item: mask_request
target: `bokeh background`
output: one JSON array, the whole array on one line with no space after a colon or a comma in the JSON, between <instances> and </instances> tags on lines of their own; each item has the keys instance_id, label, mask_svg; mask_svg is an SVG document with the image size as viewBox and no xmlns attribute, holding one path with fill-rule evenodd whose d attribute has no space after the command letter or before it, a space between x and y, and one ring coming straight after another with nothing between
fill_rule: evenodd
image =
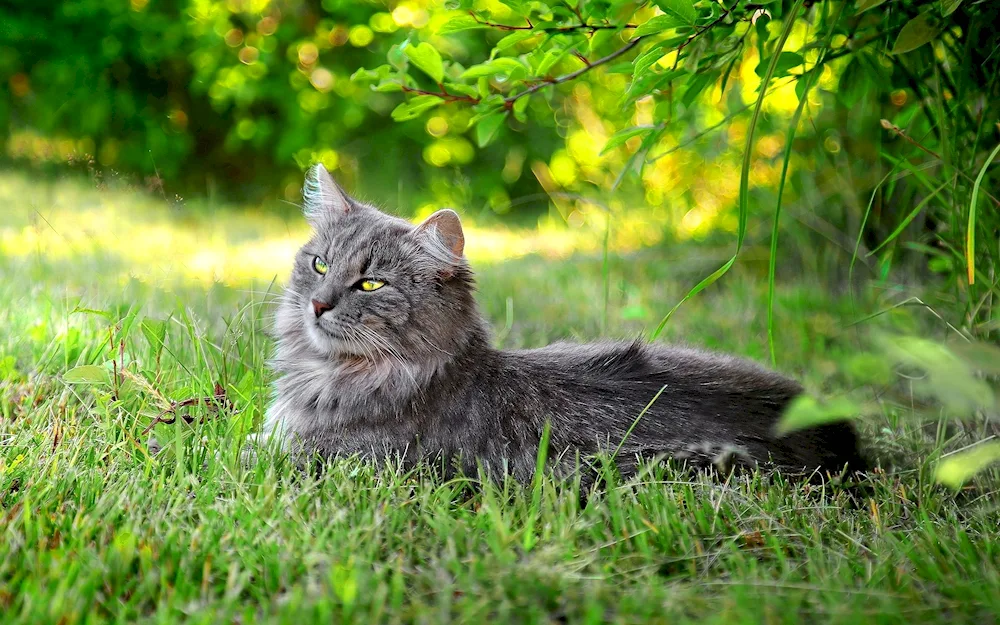
<instances>
[{"instance_id":1,"label":"bokeh background","mask_svg":"<svg viewBox=\"0 0 1000 625\"><path fill-rule=\"evenodd\" d=\"M441 34L446 24L472 10L493 23L519 26L533 13L565 25L571 16L563 2L311 0L72 0L41 3L18 1L8 4L0 32L0 137L5 161L19 170L62 178L69 170L102 186L124 185L179 206L200 200L257 206L278 213L282 201L297 203L303 168L322 161L348 189L406 215L420 215L440 206L456 206L477 223L551 229L541 248L600 247L606 212L614 214L613 244L631 250L669 240L727 240L737 228L737 198L747 127L764 68L792 3L732 3L731 30L707 32L681 53L680 73L651 86L632 77L636 53L532 97L520 121L511 117L487 147L477 145L473 108L458 101L398 123L390 116L405 94L376 88L358 70L381 66L402 43L428 42L449 62L468 67L498 53L498 42L516 31L490 28ZM788 263L842 280L843 253L860 231L863 260L954 167L964 171L909 223L906 236L861 266L872 270L884 260L897 267L906 256L905 239L928 243L943 230L941 213L967 211L971 182L996 140L996 40L993 3L862 2L806 6L795 20L762 111L752 149L750 183L751 242L766 244L792 116L808 69L816 68L791 155L781 228L789 234L782 245ZM641 24L670 10L670 2L583 2L583 11L610 5L618 12L586 17L593 24ZM928 17L935 41L905 54L892 54L903 27L918 16ZM624 129L657 126L657 139L646 145L640 133L608 151L608 139ZM551 45L538 39L510 43L498 56L543 54ZM946 273L963 260L945 255L915 261L922 268ZM651 71L660 76L677 67L678 55L666 46ZM704 0L692 4L706 25L728 5ZM628 31L601 34L609 51L629 40ZM580 62L567 54L552 70L554 76L579 68ZM597 231L596 239L569 243L561 231ZM879 125L883 118L897 125L929 151ZM951 246L962 247L958 222L947 225ZM503 75L493 77L493 89L503 91Z\"/></svg>"}]
</instances>

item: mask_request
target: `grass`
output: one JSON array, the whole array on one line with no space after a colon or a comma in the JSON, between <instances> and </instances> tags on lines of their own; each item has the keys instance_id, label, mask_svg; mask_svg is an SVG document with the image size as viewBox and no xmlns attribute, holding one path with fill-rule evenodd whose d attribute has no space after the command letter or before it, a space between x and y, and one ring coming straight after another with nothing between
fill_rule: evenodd
<instances>
[{"instance_id":1,"label":"grass","mask_svg":"<svg viewBox=\"0 0 1000 625\"><path fill-rule=\"evenodd\" d=\"M271 457L249 470L238 463L239 444L267 404L268 308L302 230L296 219L225 207L165 203L142 195L103 190L75 181L38 182L13 173L0 176L0 454L0 621L5 623L148 622L384 622L597 623L990 622L1000 610L1000 544L993 481L958 495L931 483L932 460L945 448L960 446L945 424L934 426L935 446L903 405L886 402L862 427L880 457L906 457L894 470L872 475L870 496L855 501L838 486L811 487L757 474L717 481L654 467L630 484L612 482L583 508L574 486L540 479L529 487L436 479L431 473L341 460L320 477L301 473ZM637 253L547 259L534 255L507 261L476 256L481 302L504 346L539 345L560 338L594 339L602 330L619 337L649 331L685 290L728 256L725 251L663 246ZM861 349L854 319L888 307L902 295L887 288L864 290L854 306L809 280L779 280L774 303L778 364L817 392L851 388L851 364ZM662 338L767 358L767 260L736 264L728 277L678 309ZM919 308L897 307L864 323L908 330L925 327ZM147 428L171 402L201 398L182 410L193 419ZM81 365L96 365L85 384L68 383L66 372ZM151 434L163 448L155 457L147 449Z\"/></svg>"}]
</instances>

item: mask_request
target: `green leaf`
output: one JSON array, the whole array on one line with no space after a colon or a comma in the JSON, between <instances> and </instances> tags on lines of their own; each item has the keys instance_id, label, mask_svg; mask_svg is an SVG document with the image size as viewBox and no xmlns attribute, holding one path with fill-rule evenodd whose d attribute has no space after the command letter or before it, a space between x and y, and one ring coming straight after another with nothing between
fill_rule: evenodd
<instances>
[{"instance_id":1,"label":"green leaf","mask_svg":"<svg viewBox=\"0 0 1000 625\"><path fill-rule=\"evenodd\" d=\"M619 108L629 106L638 99L656 90L664 89L666 85L672 82L677 78L685 74L683 69L669 70L663 73L648 72L640 78L632 81L627 90L618 103Z\"/></svg>"},{"instance_id":2,"label":"green leaf","mask_svg":"<svg viewBox=\"0 0 1000 625\"><path fill-rule=\"evenodd\" d=\"M423 113L440 104L444 99L435 95L421 95L402 103L393 110L391 114L392 118L396 121L406 121L418 117Z\"/></svg>"},{"instance_id":3,"label":"green leaf","mask_svg":"<svg viewBox=\"0 0 1000 625\"><path fill-rule=\"evenodd\" d=\"M686 48L687 52L683 59L683 66L690 74L697 74L702 59L705 55L709 48L709 38L701 37L694 40L694 43Z\"/></svg>"},{"instance_id":4,"label":"green leaf","mask_svg":"<svg viewBox=\"0 0 1000 625\"><path fill-rule=\"evenodd\" d=\"M963 0L940 0L941 8L941 13L943 17L947 17L957 10L962 3Z\"/></svg>"},{"instance_id":5,"label":"green leaf","mask_svg":"<svg viewBox=\"0 0 1000 625\"><path fill-rule=\"evenodd\" d=\"M992 376L1000 376L1000 348L991 344L983 342L973 342L969 343L955 343L951 350L973 369Z\"/></svg>"},{"instance_id":6,"label":"green leaf","mask_svg":"<svg viewBox=\"0 0 1000 625\"><path fill-rule=\"evenodd\" d=\"M517 30L499 40L495 46L496 51L504 51L515 46L521 42L531 38L538 34L530 30Z\"/></svg>"},{"instance_id":7,"label":"green leaf","mask_svg":"<svg viewBox=\"0 0 1000 625\"><path fill-rule=\"evenodd\" d=\"M718 78L717 72L707 72L703 74L698 74L688 81L688 88L681 97L681 101L685 106L690 107L701 93Z\"/></svg>"},{"instance_id":8,"label":"green leaf","mask_svg":"<svg viewBox=\"0 0 1000 625\"><path fill-rule=\"evenodd\" d=\"M471 85L447 82L443 85L448 92L460 94L475 98L479 97L479 93L476 87Z\"/></svg>"},{"instance_id":9,"label":"green leaf","mask_svg":"<svg viewBox=\"0 0 1000 625\"><path fill-rule=\"evenodd\" d=\"M793 52L782 52L778 58L772 78L780 77L788 74L788 70L803 64L804 60L800 54ZM762 60L757 66L755 71L758 76L762 78L767 68L770 60Z\"/></svg>"},{"instance_id":10,"label":"green leaf","mask_svg":"<svg viewBox=\"0 0 1000 625\"><path fill-rule=\"evenodd\" d=\"M499 74L504 74L513 79L527 74L527 70L521 62L513 58L497 58L482 64L475 65L469 68L458 77L463 80L485 77L489 77Z\"/></svg>"},{"instance_id":11,"label":"green leaf","mask_svg":"<svg viewBox=\"0 0 1000 625\"><path fill-rule=\"evenodd\" d=\"M859 14L883 4L887 0L860 0L858 3L858 8L856 14Z\"/></svg>"},{"instance_id":12,"label":"green leaf","mask_svg":"<svg viewBox=\"0 0 1000 625\"><path fill-rule=\"evenodd\" d=\"M154 351L158 351L163 347L166 335L167 325L165 321L160 320L147 317L141 321L140 329Z\"/></svg>"},{"instance_id":13,"label":"green leaf","mask_svg":"<svg viewBox=\"0 0 1000 625\"><path fill-rule=\"evenodd\" d=\"M697 17L697 13L694 7L694 0L656 0L655 4L665 13L679 18L684 25L694 25Z\"/></svg>"},{"instance_id":14,"label":"green leaf","mask_svg":"<svg viewBox=\"0 0 1000 625\"><path fill-rule=\"evenodd\" d=\"M119 341L123 340L130 335L132 329L136 321L139 317L140 307L130 307L126 314L118 323L118 327L119 329L117 339Z\"/></svg>"},{"instance_id":15,"label":"green leaf","mask_svg":"<svg viewBox=\"0 0 1000 625\"><path fill-rule=\"evenodd\" d=\"M503 71L491 62L486 63L474 65L466 69L458 78L464 80L472 79L487 78Z\"/></svg>"},{"instance_id":16,"label":"green leaf","mask_svg":"<svg viewBox=\"0 0 1000 625\"><path fill-rule=\"evenodd\" d=\"M758 54L758 58L762 59L765 58L766 52L765 48L770 37L770 33L768 26L772 20L769 14L760 14L752 28L755 28Z\"/></svg>"},{"instance_id":17,"label":"green leaf","mask_svg":"<svg viewBox=\"0 0 1000 625\"><path fill-rule=\"evenodd\" d=\"M597 30L590 38L589 43L589 52L592 54L596 54L600 52L604 45L613 40L619 33L619 31L608 29Z\"/></svg>"},{"instance_id":18,"label":"green leaf","mask_svg":"<svg viewBox=\"0 0 1000 625\"><path fill-rule=\"evenodd\" d=\"M408 66L406 54L404 52L405 48L409 47L409 41L403 41L402 43L391 46L387 53L387 59L389 63L393 68L404 71L406 70Z\"/></svg>"},{"instance_id":19,"label":"green leaf","mask_svg":"<svg viewBox=\"0 0 1000 625\"><path fill-rule=\"evenodd\" d=\"M845 397L836 397L823 402L807 395L801 395L792 400L777 425L776 430L779 436L787 434L793 431L809 428L828 423L846 420L858 417L861 411L859 406Z\"/></svg>"},{"instance_id":20,"label":"green leaf","mask_svg":"<svg viewBox=\"0 0 1000 625\"><path fill-rule=\"evenodd\" d=\"M648 125L644 125L625 129L616 133L609 138L600 155L602 155L615 148L625 143L631 138L649 133L656 126Z\"/></svg>"},{"instance_id":21,"label":"green leaf","mask_svg":"<svg viewBox=\"0 0 1000 625\"><path fill-rule=\"evenodd\" d=\"M477 143L480 148L486 147L495 137L499 129L503 124L506 117L506 113L501 111L483 117L476 126L476 135Z\"/></svg>"},{"instance_id":22,"label":"green leaf","mask_svg":"<svg viewBox=\"0 0 1000 625\"><path fill-rule=\"evenodd\" d=\"M633 80L637 80L643 77L658 60L663 57L663 49L659 46L655 46L654 48L647 51L635 59L633 66Z\"/></svg>"},{"instance_id":23,"label":"green leaf","mask_svg":"<svg viewBox=\"0 0 1000 625\"><path fill-rule=\"evenodd\" d=\"M377 92L398 92L402 91L402 84L394 80L388 80L390 81L383 82L377 85L373 85L372 89Z\"/></svg>"},{"instance_id":24,"label":"green leaf","mask_svg":"<svg viewBox=\"0 0 1000 625\"><path fill-rule=\"evenodd\" d=\"M111 312L107 311L80 307L76 307L70 314L85 314L99 316L109 321L113 321L113 316Z\"/></svg>"},{"instance_id":25,"label":"green leaf","mask_svg":"<svg viewBox=\"0 0 1000 625\"><path fill-rule=\"evenodd\" d=\"M63 381L69 384L91 384L98 385L110 383L110 375L107 369L103 367L95 365L82 365L69 370L63 376Z\"/></svg>"},{"instance_id":26,"label":"green leaf","mask_svg":"<svg viewBox=\"0 0 1000 625\"><path fill-rule=\"evenodd\" d=\"M350 80L353 82L375 82L384 80L390 77L393 69L389 64L384 64L372 70L370 69L360 68L351 75Z\"/></svg>"},{"instance_id":27,"label":"green leaf","mask_svg":"<svg viewBox=\"0 0 1000 625\"><path fill-rule=\"evenodd\" d=\"M409 60L437 83L442 82L444 73L442 58L436 49L430 44L425 42L415 46L407 46L403 51Z\"/></svg>"},{"instance_id":28,"label":"green leaf","mask_svg":"<svg viewBox=\"0 0 1000 625\"><path fill-rule=\"evenodd\" d=\"M874 83L870 78L865 66L861 61L858 55L852 55L851 59L841 72L838 87L835 91L836 97L851 108L859 101ZM802 79L796 83L805 83Z\"/></svg>"},{"instance_id":29,"label":"green leaf","mask_svg":"<svg viewBox=\"0 0 1000 625\"><path fill-rule=\"evenodd\" d=\"M923 13L912 19L903 26L894 44L891 54L900 54L912 51L933 40L941 30L928 13Z\"/></svg>"},{"instance_id":30,"label":"green leaf","mask_svg":"<svg viewBox=\"0 0 1000 625\"><path fill-rule=\"evenodd\" d=\"M436 33L439 35L445 35L463 31L487 28L487 26L478 22L470 15L460 15L450 20L441 26Z\"/></svg>"},{"instance_id":31,"label":"green leaf","mask_svg":"<svg viewBox=\"0 0 1000 625\"><path fill-rule=\"evenodd\" d=\"M686 25L686 23L674 15L665 14L656 16L641 24L633 33L632 37L640 37L662 32L671 29Z\"/></svg>"},{"instance_id":32,"label":"green leaf","mask_svg":"<svg viewBox=\"0 0 1000 625\"><path fill-rule=\"evenodd\" d=\"M974 446L970 449L956 453L941 460L938 464L935 471L935 478L937 482L957 490L963 486L968 480L991 464L1000 460L1000 441L991 441Z\"/></svg>"},{"instance_id":33,"label":"green leaf","mask_svg":"<svg viewBox=\"0 0 1000 625\"><path fill-rule=\"evenodd\" d=\"M911 387L915 395L936 398L949 415L968 416L977 409L992 408L995 404L995 399L990 385L974 373L972 367L947 347L921 338L906 336L881 339L885 352L900 365L921 371L925 374L922 379L911 381Z\"/></svg>"},{"instance_id":34,"label":"green leaf","mask_svg":"<svg viewBox=\"0 0 1000 625\"><path fill-rule=\"evenodd\" d=\"M536 75L541 76L546 76L551 68L570 52L570 48L552 48L545 53L536 70Z\"/></svg>"},{"instance_id":35,"label":"green leaf","mask_svg":"<svg viewBox=\"0 0 1000 625\"><path fill-rule=\"evenodd\" d=\"M527 118L526 115L526 110L531 96L523 96L514 102L514 104L512 108L515 119L521 122L525 122Z\"/></svg>"}]
</instances>

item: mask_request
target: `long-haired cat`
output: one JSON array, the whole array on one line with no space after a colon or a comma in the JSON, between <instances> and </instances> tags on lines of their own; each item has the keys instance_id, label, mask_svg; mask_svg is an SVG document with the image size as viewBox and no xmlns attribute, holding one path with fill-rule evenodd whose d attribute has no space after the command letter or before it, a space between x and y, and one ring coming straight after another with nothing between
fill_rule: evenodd
<instances>
[{"instance_id":1,"label":"long-haired cat","mask_svg":"<svg viewBox=\"0 0 1000 625\"><path fill-rule=\"evenodd\" d=\"M761 464L799 472L863 469L854 431L848 424L830 424L779 438L773 428L788 402L802 391L797 383L746 360L689 349L637 342L561 343L531 350L500 350L492 347L489 329L475 302L473 276L465 257L462 225L456 212L442 209L417 226L349 197L320 165L308 173L304 190L306 213L315 233L298 253L276 317L275 397L265 417L264 432L289 453L402 458L405 462L445 458L473 474L480 467L493 476L508 472L521 481L531 478L546 421L550 428L548 456L566 467L598 452L612 452L623 474L633 473L639 459L674 457L695 465L709 465L726 454L741 464Z\"/></svg>"}]
</instances>

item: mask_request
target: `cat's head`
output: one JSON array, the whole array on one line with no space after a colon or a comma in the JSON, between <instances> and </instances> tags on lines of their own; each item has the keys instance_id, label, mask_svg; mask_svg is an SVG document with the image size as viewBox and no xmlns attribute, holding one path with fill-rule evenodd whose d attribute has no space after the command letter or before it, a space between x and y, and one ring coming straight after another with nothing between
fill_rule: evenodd
<instances>
[{"instance_id":1,"label":"cat's head","mask_svg":"<svg viewBox=\"0 0 1000 625\"><path fill-rule=\"evenodd\" d=\"M313 228L313 237L297 252L293 271L277 317L279 337L296 343L325 358L405 365L437 360L465 346L470 332L481 324L474 304L472 275L464 255L464 235L460 219L454 211L441 209L416 226L348 196L320 164L308 172L303 191L305 213Z\"/></svg>"}]
</instances>

